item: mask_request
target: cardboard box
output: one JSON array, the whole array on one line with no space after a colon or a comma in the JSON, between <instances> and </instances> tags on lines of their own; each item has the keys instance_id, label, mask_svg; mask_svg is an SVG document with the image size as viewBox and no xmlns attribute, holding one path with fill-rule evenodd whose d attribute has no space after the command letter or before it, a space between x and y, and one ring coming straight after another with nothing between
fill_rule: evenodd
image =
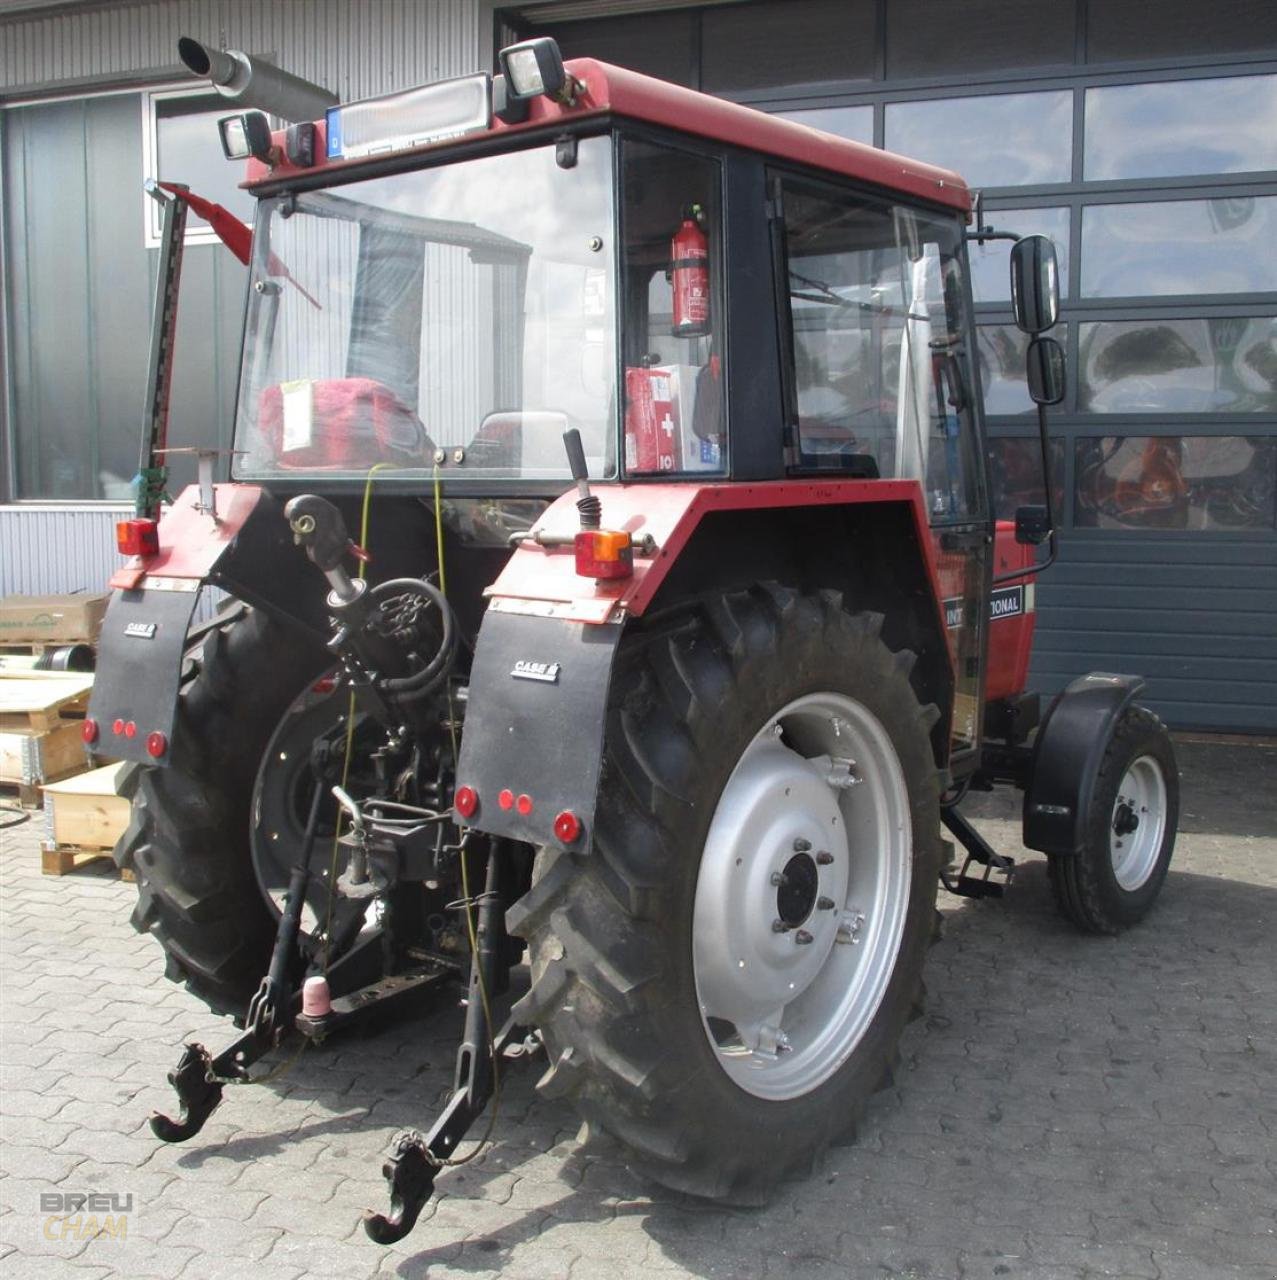
<instances>
[{"instance_id":1,"label":"cardboard box","mask_svg":"<svg viewBox=\"0 0 1277 1280\"><path fill-rule=\"evenodd\" d=\"M0 600L0 644L59 643L96 643L109 597L106 593L93 594L77 593L64 595L30 596L12 595Z\"/></svg>"}]
</instances>

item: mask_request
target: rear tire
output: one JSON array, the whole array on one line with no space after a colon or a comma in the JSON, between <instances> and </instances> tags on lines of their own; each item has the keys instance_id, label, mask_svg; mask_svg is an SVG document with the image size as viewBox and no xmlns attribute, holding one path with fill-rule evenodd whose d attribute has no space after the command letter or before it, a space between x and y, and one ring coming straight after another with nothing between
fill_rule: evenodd
<instances>
[{"instance_id":1,"label":"rear tire","mask_svg":"<svg viewBox=\"0 0 1277 1280\"><path fill-rule=\"evenodd\" d=\"M1169 735L1158 717L1143 707L1132 706L1123 711L1106 750L1094 785L1083 850L1072 856L1052 855L1049 860L1050 881L1059 910L1085 933L1114 934L1142 919L1153 905L1168 872L1176 836L1179 798L1178 772Z\"/></svg>"},{"instance_id":2,"label":"rear tire","mask_svg":"<svg viewBox=\"0 0 1277 1280\"><path fill-rule=\"evenodd\" d=\"M569 1095L587 1122L619 1140L636 1170L669 1187L711 1198L758 1204L785 1175L805 1168L830 1141L851 1130L871 1094L890 1079L899 1038L920 1000L922 965L932 933L941 848L938 825L939 778L929 736L937 709L920 706L908 679L914 655L891 652L879 637L880 615L846 613L834 594L807 595L771 586L713 598L651 631L636 631L622 642L612 683L592 849L584 855L546 848L539 855L532 888L507 916L511 930L529 939L533 982L517 1013L542 1029L552 1065L540 1085L545 1093ZM751 884L778 884L742 839L722 858L723 825L750 832L766 819L778 833L779 862L801 846L789 825L828 807L847 818L840 859L801 870L805 900L777 899L786 888L742 891L743 913L713 911L720 882L735 892L731 852ZM770 752L800 794L810 784L811 741L821 716L861 745L858 785L818 780L811 800L761 803L738 780ZM725 1025L725 1005L749 1003L745 984L733 985L734 961L773 984L795 957L816 957L823 946L826 959L795 975L800 989L764 1039L745 1013ZM869 895L884 912L838 946L830 932L850 912L817 906L829 875L842 874L843 908L852 905L859 866L874 866ZM878 862L870 840L857 848L858 811L896 855ZM718 964L718 939L703 936L705 921L717 921L733 963ZM787 917L776 936L788 951L769 963L772 913ZM863 986L867 999L835 994L844 974L848 993ZM886 800L889 820L863 806ZM879 962L857 966L855 945ZM761 918L735 930L737 915ZM796 946L800 925L815 937ZM777 1049L777 1028L790 1047Z\"/></svg>"},{"instance_id":3,"label":"rear tire","mask_svg":"<svg viewBox=\"0 0 1277 1280\"><path fill-rule=\"evenodd\" d=\"M268 965L278 918L258 884L250 846L251 801L258 768L275 727L300 690L325 667L325 650L251 608L205 635L197 668L180 693L168 768L132 766L123 772L119 790L133 801L130 823L115 852L117 864L134 872L139 894L131 920L138 931L152 934L167 953L166 976L184 984L216 1012L242 1016Z\"/></svg>"}]
</instances>

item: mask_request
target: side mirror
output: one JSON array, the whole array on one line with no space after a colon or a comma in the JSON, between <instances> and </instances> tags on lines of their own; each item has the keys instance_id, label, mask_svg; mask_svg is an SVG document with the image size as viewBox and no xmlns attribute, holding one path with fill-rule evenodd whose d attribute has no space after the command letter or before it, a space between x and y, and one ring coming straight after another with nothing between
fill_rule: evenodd
<instances>
[{"instance_id":1,"label":"side mirror","mask_svg":"<svg viewBox=\"0 0 1277 1280\"><path fill-rule=\"evenodd\" d=\"M1045 235L1030 235L1017 240L1010 252L1011 296L1016 323L1022 331L1036 336L1052 328L1058 320L1059 305L1058 267L1053 242Z\"/></svg>"},{"instance_id":2,"label":"side mirror","mask_svg":"<svg viewBox=\"0 0 1277 1280\"><path fill-rule=\"evenodd\" d=\"M1029 344L1026 355L1028 390L1031 398L1037 405L1056 405L1063 399L1066 391L1066 364L1064 350L1058 342L1050 338L1035 337Z\"/></svg>"},{"instance_id":3,"label":"side mirror","mask_svg":"<svg viewBox=\"0 0 1277 1280\"><path fill-rule=\"evenodd\" d=\"M1039 545L1047 539L1051 531L1051 522L1047 507L1040 505L1019 506L1015 512L1014 538L1017 543L1023 545Z\"/></svg>"}]
</instances>

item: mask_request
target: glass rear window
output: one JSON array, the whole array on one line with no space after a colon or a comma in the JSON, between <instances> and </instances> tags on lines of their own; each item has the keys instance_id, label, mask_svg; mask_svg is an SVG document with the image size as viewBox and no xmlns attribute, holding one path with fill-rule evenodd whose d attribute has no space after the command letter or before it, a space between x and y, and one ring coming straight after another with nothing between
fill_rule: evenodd
<instances>
[{"instance_id":1,"label":"glass rear window","mask_svg":"<svg viewBox=\"0 0 1277 1280\"><path fill-rule=\"evenodd\" d=\"M553 145L264 200L258 219L236 433L237 474L253 478L311 471L357 476L377 465L412 472L440 468L448 478L561 479L569 474L561 434L570 426L580 430L592 476L607 477L616 472L616 338L614 210L610 138L581 139L575 167L559 167Z\"/></svg>"}]
</instances>

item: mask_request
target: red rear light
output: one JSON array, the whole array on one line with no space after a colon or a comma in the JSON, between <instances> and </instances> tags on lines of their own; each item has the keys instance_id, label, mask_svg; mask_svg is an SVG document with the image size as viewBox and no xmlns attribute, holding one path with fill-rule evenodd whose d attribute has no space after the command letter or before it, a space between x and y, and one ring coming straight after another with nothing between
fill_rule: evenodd
<instances>
[{"instance_id":1,"label":"red rear light","mask_svg":"<svg viewBox=\"0 0 1277 1280\"><path fill-rule=\"evenodd\" d=\"M81 736L84 743L91 744L97 741L99 736L99 726L95 719L90 718L86 718L82 724L81 731Z\"/></svg>"},{"instance_id":2,"label":"red rear light","mask_svg":"<svg viewBox=\"0 0 1277 1280\"><path fill-rule=\"evenodd\" d=\"M579 819L572 811L564 810L556 816L553 826L555 835L563 844L572 844L579 838L581 831L581 824Z\"/></svg>"},{"instance_id":3,"label":"red rear light","mask_svg":"<svg viewBox=\"0 0 1277 1280\"><path fill-rule=\"evenodd\" d=\"M500 791L498 795L498 805L502 810L507 811L513 809L515 802L515 797L513 792L508 788Z\"/></svg>"},{"instance_id":4,"label":"red rear light","mask_svg":"<svg viewBox=\"0 0 1277 1280\"><path fill-rule=\"evenodd\" d=\"M124 724L123 731L125 737L129 739L135 738L137 734L137 727L135 721L129 720Z\"/></svg>"},{"instance_id":5,"label":"red rear light","mask_svg":"<svg viewBox=\"0 0 1277 1280\"><path fill-rule=\"evenodd\" d=\"M454 806L456 810L462 817L467 819L473 816L477 810L479 801L477 793L472 787L462 786L456 789L454 797Z\"/></svg>"},{"instance_id":6,"label":"red rear light","mask_svg":"<svg viewBox=\"0 0 1277 1280\"><path fill-rule=\"evenodd\" d=\"M167 750L168 745L166 736L162 732L156 731L148 735L146 742L146 748L151 757L158 758L164 755Z\"/></svg>"},{"instance_id":7,"label":"red rear light","mask_svg":"<svg viewBox=\"0 0 1277 1280\"><path fill-rule=\"evenodd\" d=\"M131 556L152 556L159 553L158 522L152 519L136 518L116 523L117 546L121 554Z\"/></svg>"},{"instance_id":8,"label":"red rear light","mask_svg":"<svg viewBox=\"0 0 1277 1280\"><path fill-rule=\"evenodd\" d=\"M578 575L596 579L615 579L633 576L633 550L631 537L628 532L607 530L581 530L574 537L575 570Z\"/></svg>"},{"instance_id":9,"label":"red rear light","mask_svg":"<svg viewBox=\"0 0 1277 1280\"><path fill-rule=\"evenodd\" d=\"M516 806L517 810L520 815L527 816L531 814L533 810L533 800L528 794L524 793L519 795L516 800Z\"/></svg>"},{"instance_id":10,"label":"red rear light","mask_svg":"<svg viewBox=\"0 0 1277 1280\"><path fill-rule=\"evenodd\" d=\"M112 727L112 732L117 736L123 735L125 731L125 722L120 717L114 720Z\"/></svg>"},{"instance_id":11,"label":"red rear light","mask_svg":"<svg viewBox=\"0 0 1277 1280\"><path fill-rule=\"evenodd\" d=\"M337 676L330 674L322 677L313 684L311 691L316 694L323 695L331 694L337 686Z\"/></svg>"}]
</instances>

